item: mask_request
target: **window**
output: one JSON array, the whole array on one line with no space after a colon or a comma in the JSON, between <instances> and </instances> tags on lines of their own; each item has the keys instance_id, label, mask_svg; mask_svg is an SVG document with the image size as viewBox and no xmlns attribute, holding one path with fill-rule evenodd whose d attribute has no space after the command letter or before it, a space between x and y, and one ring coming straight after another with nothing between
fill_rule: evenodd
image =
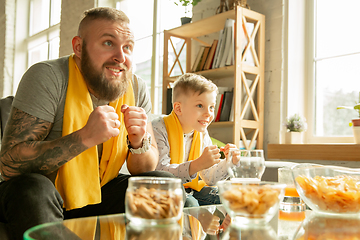
<instances>
[{"instance_id":1,"label":"window","mask_svg":"<svg viewBox=\"0 0 360 240\"><path fill-rule=\"evenodd\" d=\"M20 80L24 72L32 65L37 62L49 59L54 59L59 57L60 29L61 0L18 0L16 3L16 10L15 51L15 61L13 83L13 94L15 94Z\"/></svg>"},{"instance_id":2,"label":"window","mask_svg":"<svg viewBox=\"0 0 360 240\"><path fill-rule=\"evenodd\" d=\"M352 118L359 118L354 110L336 110L337 106L352 106L359 101L360 83L360 32L357 28L360 18L358 11L360 7L360 1L356 0L348 0L339 4L339 2L334 0L312 0L310 6L314 14L310 36L312 36L312 52L309 56L310 84L310 89L313 93L309 102L309 111L308 118L310 135L308 138L310 142L353 142L352 133L352 129L348 126Z\"/></svg>"},{"instance_id":3,"label":"window","mask_svg":"<svg viewBox=\"0 0 360 240\"><path fill-rule=\"evenodd\" d=\"M61 0L31 0L30 3L29 26L28 51L28 68L32 65L37 62L50 59L54 59L59 57L59 45L60 41L59 36L59 28L61 8Z\"/></svg>"},{"instance_id":4,"label":"window","mask_svg":"<svg viewBox=\"0 0 360 240\"><path fill-rule=\"evenodd\" d=\"M180 18L183 17L185 11L184 7L176 6L172 0L124 0L116 2L116 8L117 8L125 12L130 19L131 24L135 34L134 63L134 72L146 81L151 95L151 99L153 107L153 113L158 114L162 113L162 83L163 61L163 33L164 29L169 29L177 27L181 24ZM176 44L182 46L180 42Z\"/></svg>"}]
</instances>

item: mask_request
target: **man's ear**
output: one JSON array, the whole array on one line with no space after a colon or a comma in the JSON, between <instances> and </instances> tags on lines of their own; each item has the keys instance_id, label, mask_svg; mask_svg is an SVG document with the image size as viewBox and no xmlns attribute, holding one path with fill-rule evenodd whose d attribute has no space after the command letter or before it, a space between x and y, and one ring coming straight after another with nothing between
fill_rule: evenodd
<instances>
[{"instance_id":1,"label":"man's ear","mask_svg":"<svg viewBox=\"0 0 360 240\"><path fill-rule=\"evenodd\" d=\"M72 40L73 51L77 57L81 59L82 45L83 41L81 37L77 36L75 36Z\"/></svg>"},{"instance_id":2,"label":"man's ear","mask_svg":"<svg viewBox=\"0 0 360 240\"><path fill-rule=\"evenodd\" d=\"M173 110L179 117L182 113L181 108L181 103L179 102L175 102L173 105Z\"/></svg>"}]
</instances>

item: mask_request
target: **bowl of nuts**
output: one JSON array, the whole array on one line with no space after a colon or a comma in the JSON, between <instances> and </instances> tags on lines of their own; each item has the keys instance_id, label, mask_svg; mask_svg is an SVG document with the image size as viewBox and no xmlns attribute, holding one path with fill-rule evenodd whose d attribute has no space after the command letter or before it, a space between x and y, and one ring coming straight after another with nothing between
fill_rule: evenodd
<instances>
[{"instance_id":1,"label":"bowl of nuts","mask_svg":"<svg viewBox=\"0 0 360 240\"><path fill-rule=\"evenodd\" d=\"M129 184L126 192L125 205L125 214L132 224L150 225L167 224L177 222L181 217L184 203L183 200L183 192L181 186L181 180L176 178L152 177L131 177L129 180Z\"/></svg>"},{"instance_id":2,"label":"bowl of nuts","mask_svg":"<svg viewBox=\"0 0 360 240\"><path fill-rule=\"evenodd\" d=\"M220 181L217 183L219 190L221 201L224 207L232 219L232 221L245 225L254 224L263 224L269 222L279 210L279 203L283 198L286 184L276 183L278 182L256 181L243 181L240 179L232 179L225 181Z\"/></svg>"}]
</instances>

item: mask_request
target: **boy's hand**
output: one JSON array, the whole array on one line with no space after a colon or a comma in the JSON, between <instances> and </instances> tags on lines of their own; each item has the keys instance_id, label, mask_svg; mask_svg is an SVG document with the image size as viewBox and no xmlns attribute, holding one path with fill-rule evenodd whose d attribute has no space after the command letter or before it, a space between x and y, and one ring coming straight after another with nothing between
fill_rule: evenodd
<instances>
[{"instance_id":1,"label":"boy's hand","mask_svg":"<svg viewBox=\"0 0 360 240\"><path fill-rule=\"evenodd\" d=\"M190 176L200 171L208 168L220 162L220 158L221 156L219 148L215 145L213 145L205 148L201 156L195 160L191 161L189 169L189 174Z\"/></svg>"},{"instance_id":2,"label":"boy's hand","mask_svg":"<svg viewBox=\"0 0 360 240\"><path fill-rule=\"evenodd\" d=\"M197 161L201 162L201 164L203 167L203 169L206 169L220 162L220 151L217 146L213 145L205 148L202 154L197 160Z\"/></svg>"},{"instance_id":3,"label":"boy's hand","mask_svg":"<svg viewBox=\"0 0 360 240\"><path fill-rule=\"evenodd\" d=\"M228 158L228 155L231 150L233 150L238 149L236 145L232 144L228 144L225 146L220 148L220 152L221 150L224 154L226 159Z\"/></svg>"}]
</instances>

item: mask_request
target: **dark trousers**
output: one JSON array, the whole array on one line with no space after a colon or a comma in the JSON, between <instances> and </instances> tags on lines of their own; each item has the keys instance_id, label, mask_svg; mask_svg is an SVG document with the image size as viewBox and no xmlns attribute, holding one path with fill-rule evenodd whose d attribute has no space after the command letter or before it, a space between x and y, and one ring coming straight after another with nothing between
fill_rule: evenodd
<instances>
[{"instance_id":1,"label":"dark trousers","mask_svg":"<svg viewBox=\"0 0 360 240\"><path fill-rule=\"evenodd\" d=\"M125 213L125 195L128 184L128 179L132 176L128 175L119 174L118 177L109 182L101 188L102 196L102 202L98 204L85 206L83 208L66 211L62 208L63 200L51 181L45 176L38 174L25 174L7 181L0 183L0 222L4 222L11 237L10 239L23 239L23 233L28 229L34 226L44 223L58 221L65 219L110 214L121 213ZM175 177L168 172L156 171L136 175L139 176Z\"/></svg>"}]
</instances>

